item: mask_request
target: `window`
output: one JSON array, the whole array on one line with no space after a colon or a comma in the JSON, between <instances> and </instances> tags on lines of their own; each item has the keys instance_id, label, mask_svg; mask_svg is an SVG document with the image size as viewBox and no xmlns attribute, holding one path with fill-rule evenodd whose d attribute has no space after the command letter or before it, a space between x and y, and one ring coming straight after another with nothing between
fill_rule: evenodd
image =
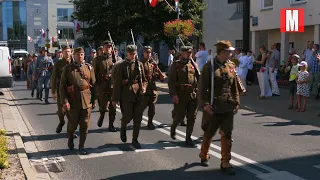
<instances>
[{"instance_id":1,"label":"window","mask_svg":"<svg viewBox=\"0 0 320 180\"><path fill-rule=\"evenodd\" d=\"M241 48L242 50L243 46L243 40L235 40L235 44L236 48Z\"/></svg>"},{"instance_id":2,"label":"window","mask_svg":"<svg viewBox=\"0 0 320 180\"><path fill-rule=\"evenodd\" d=\"M236 7L237 8L236 11L238 13L243 13L243 1L239 1L241 2L237 2Z\"/></svg>"},{"instance_id":3,"label":"window","mask_svg":"<svg viewBox=\"0 0 320 180\"><path fill-rule=\"evenodd\" d=\"M273 0L261 0L261 9L269 9L273 8Z\"/></svg>"},{"instance_id":4,"label":"window","mask_svg":"<svg viewBox=\"0 0 320 180\"><path fill-rule=\"evenodd\" d=\"M74 39L74 29L72 28L66 28L62 27L64 28L57 28L60 30L59 39Z\"/></svg>"},{"instance_id":5,"label":"window","mask_svg":"<svg viewBox=\"0 0 320 180\"><path fill-rule=\"evenodd\" d=\"M70 22L72 20L71 16L73 15L74 9L72 8L58 8L57 11L57 21L64 22Z\"/></svg>"},{"instance_id":6,"label":"window","mask_svg":"<svg viewBox=\"0 0 320 180\"><path fill-rule=\"evenodd\" d=\"M34 29L34 38L36 38L41 35L40 32L41 29Z\"/></svg>"},{"instance_id":7,"label":"window","mask_svg":"<svg viewBox=\"0 0 320 180\"><path fill-rule=\"evenodd\" d=\"M306 0L289 0L291 1L291 5L298 4L306 3Z\"/></svg>"}]
</instances>

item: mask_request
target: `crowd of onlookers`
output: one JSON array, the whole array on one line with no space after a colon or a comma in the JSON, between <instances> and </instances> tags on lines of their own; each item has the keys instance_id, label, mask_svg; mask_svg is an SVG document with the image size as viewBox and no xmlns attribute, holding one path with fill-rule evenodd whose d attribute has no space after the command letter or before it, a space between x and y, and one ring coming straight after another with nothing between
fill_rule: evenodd
<instances>
[{"instance_id":1,"label":"crowd of onlookers","mask_svg":"<svg viewBox=\"0 0 320 180\"><path fill-rule=\"evenodd\" d=\"M315 95L318 100L320 97L320 54L319 45L309 41L307 47L303 52L301 58L297 53L295 49L291 49L289 52L289 56L288 60L280 60L280 53L275 43L271 45L270 50L264 45L259 45L259 53L255 55L251 51L238 48L230 54L230 58L237 66L236 72L241 79L245 88L255 82L259 83L260 93L259 99L263 99L274 96L280 96L279 85L278 87L279 78L285 77L289 89L290 97L289 105L288 109L293 109L298 112L302 112L306 111L307 99L310 95ZM200 69L201 69L206 62L211 60L214 56L211 49L207 50L204 43L200 43L200 47L198 51L193 53L195 61ZM176 58L174 57L175 51L169 50L168 65L169 68L171 64ZM280 62L284 62L283 66ZM241 94L246 96L246 93ZM281 75L279 74L285 74L285 76Z\"/></svg>"}]
</instances>

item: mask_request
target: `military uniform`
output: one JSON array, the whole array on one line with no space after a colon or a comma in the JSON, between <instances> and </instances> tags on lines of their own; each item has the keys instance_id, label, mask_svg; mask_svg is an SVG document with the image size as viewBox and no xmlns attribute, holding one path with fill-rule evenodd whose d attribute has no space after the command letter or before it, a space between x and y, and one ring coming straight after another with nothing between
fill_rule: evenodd
<instances>
[{"instance_id":1,"label":"military uniform","mask_svg":"<svg viewBox=\"0 0 320 180\"><path fill-rule=\"evenodd\" d=\"M34 97L34 90L36 90L36 95L38 99L39 97L39 92L37 86L36 72L35 71L36 60L32 60L34 61L31 61L29 65L28 64L27 75L31 80L31 97ZM36 58L37 56L38 55L33 55L33 58Z\"/></svg>"},{"instance_id":2,"label":"military uniform","mask_svg":"<svg viewBox=\"0 0 320 180\"><path fill-rule=\"evenodd\" d=\"M71 56L69 60L68 60L64 58L57 60L55 63L53 71L51 78L51 90L52 94L56 94L57 96L57 104L58 110L59 124L56 129L56 133L60 133L65 123L64 116L66 115L68 120L70 119L69 114L69 112L65 112L63 109L63 105L61 102L60 93L58 92L59 90L60 81L63 68L65 66L71 63L72 63L72 61ZM62 50L69 49L71 49L68 47L67 49L67 47Z\"/></svg>"},{"instance_id":3,"label":"military uniform","mask_svg":"<svg viewBox=\"0 0 320 180\"><path fill-rule=\"evenodd\" d=\"M213 137L218 129L220 128L221 142L221 170L232 176L235 174L230 164L231 156L231 146L232 142L231 138L233 127L233 122L234 114L237 110L240 103L238 84L235 70L236 66L234 63L228 60L219 60L219 52L226 51L228 52L234 49L229 41L221 41L216 44L218 56L214 58L215 59L211 62L207 62L204 66L201 74L201 78L199 84L199 103L204 108L202 122L201 126L204 132L200 156L202 166L208 166L208 158L209 160L208 152ZM206 108L210 108L212 113L206 110ZM212 85L212 81L214 85L213 90L211 93ZM212 74L214 74L214 79L212 79ZM212 63L213 62L213 73L212 70Z\"/></svg>"},{"instance_id":4,"label":"military uniform","mask_svg":"<svg viewBox=\"0 0 320 180\"><path fill-rule=\"evenodd\" d=\"M171 137L175 140L175 132L177 127L183 120L185 116L187 117L186 140L186 146L195 146L191 138L196 117L198 111L197 94L197 81L199 78L199 71L195 63L192 58L186 59L181 58L181 60L177 60L173 62L170 69L168 82L169 92L171 97L178 97L179 101L178 103L174 103L174 111L175 113L173 122L171 128ZM191 52L192 47L186 46L181 49L182 52Z\"/></svg>"},{"instance_id":5,"label":"military uniform","mask_svg":"<svg viewBox=\"0 0 320 180\"><path fill-rule=\"evenodd\" d=\"M68 145L70 150L73 150L74 146L73 141L73 135L78 125L80 126L80 130L79 151L82 154L87 154L87 150L84 150L84 145L88 132L90 122L91 110L95 100L95 91L94 89L96 80L94 70L90 64L87 63L86 64L84 58L81 64L78 64L76 58L73 63L65 66L62 73L59 90L60 90L60 103L65 104L70 103L70 119L68 122L67 130L68 134ZM79 53L84 53L83 48L77 48L74 50L74 54Z\"/></svg>"},{"instance_id":6,"label":"military uniform","mask_svg":"<svg viewBox=\"0 0 320 180\"><path fill-rule=\"evenodd\" d=\"M113 57L112 54L105 54L102 56L97 57L94 68L97 81L96 85L99 93L98 95L99 103L99 108L100 116L97 124L100 128L102 126L105 114L108 109L109 113L109 131L114 132L118 130L114 127L114 123L116 115L116 107L113 107L111 100L113 89L112 85L111 76L112 70L115 63L120 60L116 57ZM110 41L105 41L103 46L112 46L112 42Z\"/></svg>"},{"instance_id":7,"label":"military uniform","mask_svg":"<svg viewBox=\"0 0 320 180\"><path fill-rule=\"evenodd\" d=\"M122 142L127 142L126 132L127 124L133 119L133 134L132 145L137 149L141 148L138 138L139 133L141 124L143 112L143 94L145 90L146 80L143 68L143 64L137 60L131 60L127 59L120 62L117 66L114 79L114 89L112 97L113 104L120 101L120 106L122 113L121 128L120 133ZM126 49L128 53L136 53L137 49L136 45L129 45Z\"/></svg>"},{"instance_id":8,"label":"military uniform","mask_svg":"<svg viewBox=\"0 0 320 180\"><path fill-rule=\"evenodd\" d=\"M153 118L155 114L155 103L157 102L158 94L158 93L155 81L157 79L164 80L164 76L161 71L157 68L155 63L153 63L153 59L147 59L143 57L141 60L142 61L144 70L147 81L148 81L146 89L146 92L144 96L143 111L148 107L148 125L147 125L149 129L155 129L155 127L152 122ZM143 50L145 52L150 51L151 54L152 49L150 46L146 46Z\"/></svg>"}]
</instances>

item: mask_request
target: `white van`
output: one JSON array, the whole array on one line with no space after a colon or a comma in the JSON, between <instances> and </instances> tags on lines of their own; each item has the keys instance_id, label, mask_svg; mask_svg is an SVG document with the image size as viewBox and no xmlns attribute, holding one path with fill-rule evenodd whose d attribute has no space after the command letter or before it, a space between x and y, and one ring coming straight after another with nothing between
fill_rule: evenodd
<instances>
[{"instance_id":1,"label":"white van","mask_svg":"<svg viewBox=\"0 0 320 180\"><path fill-rule=\"evenodd\" d=\"M7 47L0 46L0 88L11 88L13 84L13 80L11 66L9 50L9 48Z\"/></svg>"},{"instance_id":2,"label":"white van","mask_svg":"<svg viewBox=\"0 0 320 180\"><path fill-rule=\"evenodd\" d=\"M13 50L13 54L12 55L16 57L20 56L20 57L24 58L27 57L28 53L29 55L28 51L24 50Z\"/></svg>"}]
</instances>

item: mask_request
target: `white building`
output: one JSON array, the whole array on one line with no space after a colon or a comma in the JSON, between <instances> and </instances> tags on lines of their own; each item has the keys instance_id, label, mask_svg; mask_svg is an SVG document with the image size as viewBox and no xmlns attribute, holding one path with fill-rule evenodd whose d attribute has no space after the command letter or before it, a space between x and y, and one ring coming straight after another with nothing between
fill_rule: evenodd
<instances>
[{"instance_id":1,"label":"white building","mask_svg":"<svg viewBox=\"0 0 320 180\"><path fill-rule=\"evenodd\" d=\"M217 40L229 40L235 47L242 48L243 46L242 34L243 30L243 3L241 2L236 3L232 4L228 4L228 0L203 0L203 4L204 3L208 4L208 9L203 12L203 24L202 29L203 33L202 40L206 45L207 50L212 49L212 53L215 53L215 49L214 44L216 44ZM252 0L257 1L259 0Z\"/></svg>"},{"instance_id":2,"label":"white building","mask_svg":"<svg viewBox=\"0 0 320 180\"><path fill-rule=\"evenodd\" d=\"M26 5L27 7L27 21L28 25L27 28L27 32L28 36L32 37L33 41L28 43L27 48L28 52L33 53L35 52L35 45L39 47L44 47L47 42L47 38L48 36L50 46L49 51L52 52L60 47L59 46L53 47L54 43L52 42L59 42L61 46L66 45L66 38L70 45L74 45L74 38L75 34L74 27L71 17L74 11L74 5L67 0L28 0ZM46 34L46 38L40 38L40 31L42 28ZM45 31L49 30L48 33Z\"/></svg>"},{"instance_id":3,"label":"white building","mask_svg":"<svg viewBox=\"0 0 320 180\"><path fill-rule=\"evenodd\" d=\"M253 52L258 53L258 49L259 45L264 44L270 49L270 47L273 43L277 43L281 53L281 62L287 60L288 56L288 52L290 48L296 49L298 54L302 55L304 49L306 49L308 41L313 41L319 44L320 36L319 32L320 16L320 11L317 10L317 7L320 7L320 0L251 0L251 26L252 38L251 43ZM280 8L303 8L305 13L304 21L305 23L305 33L281 33L279 28L280 26Z\"/></svg>"}]
</instances>

